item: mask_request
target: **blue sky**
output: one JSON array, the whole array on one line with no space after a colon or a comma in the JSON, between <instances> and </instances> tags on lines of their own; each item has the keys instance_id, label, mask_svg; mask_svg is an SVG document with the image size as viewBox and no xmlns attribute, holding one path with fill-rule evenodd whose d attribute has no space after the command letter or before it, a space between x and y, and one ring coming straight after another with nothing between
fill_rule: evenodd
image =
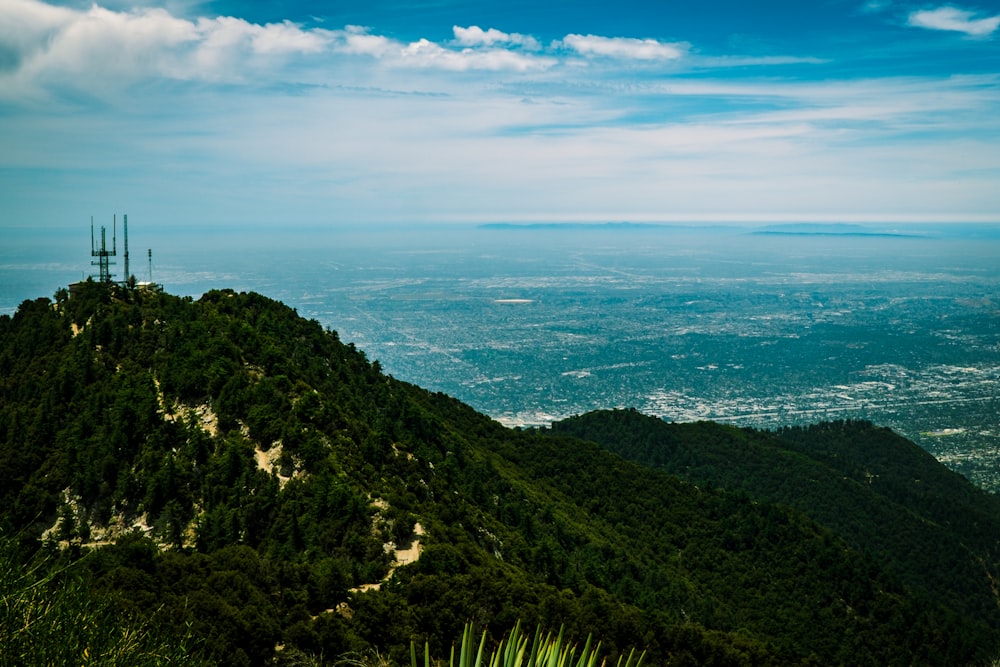
<instances>
[{"instance_id":1,"label":"blue sky","mask_svg":"<svg viewBox=\"0 0 1000 667\"><path fill-rule=\"evenodd\" d=\"M0 0L0 228L72 228L125 211L133 224L309 227L388 222L582 221L751 222L816 221L1000 221L1000 7L980 2L930 3L883 0L649 2L645 0L487 3L468 0L267 1L261 2Z\"/></svg>"}]
</instances>

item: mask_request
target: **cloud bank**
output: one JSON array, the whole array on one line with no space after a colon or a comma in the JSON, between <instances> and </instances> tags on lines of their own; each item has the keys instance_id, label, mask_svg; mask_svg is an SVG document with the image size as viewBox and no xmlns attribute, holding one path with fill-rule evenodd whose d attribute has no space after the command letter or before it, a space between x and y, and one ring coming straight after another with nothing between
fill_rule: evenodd
<instances>
[{"instance_id":1,"label":"cloud bank","mask_svg":"<svg viewBox=\"0 0 1000 667\"><path fill-rule=\"evenodd\" d=\"M926 40L906 40L881 50L873 68L861 48L845 49L837 32L826 52L753 50L749 53L707 48L701 43L559 30L544 37L476 25L453 25L438 41L367 26L255 22L233 16L183 17L156 6L118 11L96 5L77 10L34 0L0 1L0 220L70 219L81 210L153 210L166 217L230 222L286 220L471 220L918 219L1000 219L1000 73L984 70L995 20L948 7L912 13L912 28L958 31L967 37L950 55L937 39L932 58L921 50ZM898 33L871 9L861 17L881 37ZM908 70L879 69L889 61Z\"/></svg>"},{"instance_id":2,"label":"cloud bank","mask_svg":"<svg viewBox=\"0 0 1000 667\"><path fill-rule=\"evenodd\" d=\"M386 67L463 72L539 72L558 67L568 55L624 61L669 61L685 57L684 46L645 39L571 34L545 48L532 36L476 26L453 26L454 40L442 44L424 38L405 43L354 25L332 30L286 22L257 24L232 16L180 18L161 8L140 8L115 12L95 4L85 11L51 5L39 0L5 0L0 5L0 62L0 95L8 98L33 97L62 86L85 88L93 94L150 78L186 81L241 83L280 81L289 67L298 66L297 76L305 78L304 69L312 69L312 83L330 83L323 74L344 65L343 57L364 56Z\"/></svg>"}]
</instances>

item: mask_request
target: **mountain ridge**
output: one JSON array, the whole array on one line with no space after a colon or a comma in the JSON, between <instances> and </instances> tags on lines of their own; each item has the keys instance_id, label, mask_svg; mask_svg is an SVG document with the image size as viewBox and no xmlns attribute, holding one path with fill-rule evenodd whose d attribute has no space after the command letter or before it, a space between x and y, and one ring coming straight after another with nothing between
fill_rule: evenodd
<instances>
[{"instance_id":1,"label":"mountain ridge","mask_svg":"<svg viewBox=\"0 0 1000 667\"><path fill-rule=\"evenodd\" d=\"M930 454L889 430L864 422L833 422L766 432L713 425L700 431L698 439L684 437L689 425L673 424L632 411L594 412L553 424L552 431L589 439L628 459L676 474L695 483L708 483L740 491L761 502L773 502L799 509L822 525L843 536L857 549L873 551L910 585L918 588L931 585L934 595L951 597L955 604L973 604L974 613L993 613L1000 600L991 584L996 574L983 566L983 553L989 562L997 562L1000 551L999 499L978 489L961 476L940 465ZM982 585L971 590L955 585L954 569L961 568L970 579L980 578ZM608 437L608 423L616 423L615 437ZM789 475L793 460L798 474ZM911 567L918 558L922 562L919 568ZM825 489L823 495L816 495L815 488Z\"/></svg>"},{"instance_id":2,"label":"mountain ridge","mask_svg":"<svg viewBox=\"0 0 1000 667\"><path fill-rule=\"evenodd\" d=\"M864 552L838 526L827 526L802 509L751 494L734 483L706 482L625 458L593 439L534 429L510 430L449 396L424 390L384 374L376 361L288 307L258 294L216 290L196 299L87 283L76 294L24 302L13 317L0 316L0 493L0 526L25 546L79 563L91 588L111 596L132 613L152 615L158 628L189 627L200 639L209 664L280 664L294 655L329 656L375 648L403 663L411 639L427 640L438 656L470 619L497 637L518 620L600 637L613 654L639 645L654 664L866 664L973 664L997 653L997 611L981 604L970 610L932 587L917 587L886 554ZM965 501L985 526L997 519L993 503L973 493ZM988 573L996 572L996 552L975 541L968 546ZM982 582L963 566L956 580L980 602ZM117 519L126 529L97 549L90 538ZM730 429L730 455L741 442L772 441L754 432ZM419 559L399 565L395 549L420 539ZM690 425L690 438L711 438L726 426ZM845 430L861 443L873 442L870 429L852 425ZM878 505L894 522L908 507L887 501ZM793 433L780 445L791 453ZM801 464L802 452L785 456Z\"/></svg>"}]
</instances>

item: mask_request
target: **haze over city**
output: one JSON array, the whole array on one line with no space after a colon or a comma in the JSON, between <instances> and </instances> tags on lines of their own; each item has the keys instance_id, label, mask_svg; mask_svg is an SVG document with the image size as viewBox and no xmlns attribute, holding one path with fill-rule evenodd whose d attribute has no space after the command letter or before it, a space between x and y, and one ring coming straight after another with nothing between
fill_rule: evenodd
<instances>
[{"instance_id":1,"label":"haze over city","mask_svg":"<svg viewBox=\"0 0 1000 667\"><path fill-rule=\"evenodd\" d=\"M830 0L818 3L507 2L162 2L0 1L0 205L0 314L87 275L90 216L121 246L123 213L131 215L135 274L192 297L215 288L260 291L317 318L407 380L450 393L508 424L537 424L600 407L636 406L669 418L764 425L849 415L892 425L945 459L976 458L964 472L989 485L997 449L994 419L996 249L1000 217L1000 12L979 5ZM493 223L612 223L593 228L478 228ZM799 377L782 388L771 376L792 366ZM814 235L797 241L766 236L774 232ZM680 223L682 233L640 223Z\"/></svg>"}]
</instances>

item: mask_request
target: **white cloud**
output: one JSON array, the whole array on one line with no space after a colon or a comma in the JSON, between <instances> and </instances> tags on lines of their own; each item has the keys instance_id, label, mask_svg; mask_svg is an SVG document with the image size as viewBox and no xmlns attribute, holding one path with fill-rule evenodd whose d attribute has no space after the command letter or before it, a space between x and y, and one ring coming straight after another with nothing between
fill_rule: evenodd
<instances>
[{"instance_id":1,"label":"white cloud","mask_svg":"<svg viewBox=\"0 0 1000 667\"><path fill-rule=\"evenodd\" d=\"M0 47L22 58L28 57L42 48L49 39L61 29L73 21L77 13L71 10L29 0L7 0L0 4Z\"/></svg>"},{"instance_id":2,"label":"white cloud","mask_svg":"<svg viewBox=\"0 0 1000 667\"><path fill-rule=\"evenodd\" d=\"M400 52L399 64L427 68L435 68L454 71L466 71L473 70L494 71L509 70L522 72L532 70L546 69L556 63L553 59L536 57L504 49L491 49L487 50L465 49L458 51L451 50L424 39L405 45Z\"/></svg>"},{"instance_id":3,"label":"white cloud","mask_svg":"<svg viewBox=\"0 0 1000 667\"><path fill-rule=\"evenodd\" d=\"M239 19L232 19L242 23L241 29L252 51L259 54L267 54L318 53L324 50L328 43L328 39L323 31L315 30L305 31L289 21L273 24L267 24L263 26L248 23Z\"/></svg>"},{"instance_id":4,"label":"white cloud","mask_svg":"<svg viewBox=\"0 0 1000 667\"><path fill-rule=\"evenodd\" d=\"M85 12L63 12L58 24L50 24L32 35L34 42L30 48L22 51L19 73L23 80L36 82L73 81L96 88L103 88L122 80L132 80L143 76L176 75L182 67L177 60L178 53L199 39L194 24L171 17L164 10L150 9L127 13L115 13L95 5ZM23 7L39 3L19 3Z\"/></svg>"},{"instance_id":5,"label":"white cloud","mask_svg":"<svg viewBox=\"0 0 1000 667\"><path fill-rule=\"evenodd\" d=\"M484 31L475 26L469 28L453 27L456 37L455 44L464 48L457 49L425 39L404 43L382 36L369 34L366 28L350 26L336 33L338 37L336 50L342 53L369 56L381 61L389 66L410 67L462 72L467 71L509 71L522 72L548 69L558 62L553 58L496 46L500 44L537 48L537 42L532 38L521 35L504 33L494 29Z\"/></svg>"},{"instance_id":6,"label":"white cloud","mask_svg":"<svg viewBox=\"0 0 1000 667\"><path fill-rule=\"evenodd\" d=\"M345 56L366 56L388 68L400 67L457 72L525 72L549 69L559 61L539 53L540 45L530 36L490 29L454 27L455 43L442 45L425 39L404 43L352 25L340 30L305 28L291 22L256 24L233 16L203 17L191 20L174 16L162 8L137 8L126 11L114 11L95 4L86 10L57 7L38 0L0 0L0 52L5 62L0 71L0 98L38 101L57 91L74 90L97 96L126 89L133 83L159 79L263 84L288 81L289 67L298 65L294 80L322 84L335 83Z\"/></svg>"},{"instance_id":7,"label":"white cloud","mask_svg":"<svg viewBox=\"0 0 1000 667\"><path fill-rule=\"evenodd\" d=\"M532 50L540 49L540 43L533 37L516 33L506 33L493 28L484 31L478 26L463 27L455 25L453 29L456 43L461 46L473 47L480 46L493 46L499 44L515 45Z\"/></svg>"},{"instance_id":8,"label":"white cloud","mask_svg":"<svg viewBox=\"0 0 1000 667\"><path fill-rule=\"evenodd\" d=\"M10 0L0 3L0 49L13 55L14 66L0 74L0 96L37 97L47 88L69 87L96 93L126 86L133 82L159 78L186 80L235 81L251 79L269 67L279 65L285 58L321 53L332 39L326 30L305 30L289 22L260 25L233 17L201 18L195 21L174 17L161 8L142 8L118 13L96 5L85 11L59 8L33 0Z\"/></svg>"},{"instance_id":9,"label":"white cloud","mask_svg":"<svg viewBox=\"0 0 1000 667\"><path fill-rule=\"evenodd\" d=\"M181 70L169 73L177 78L214 79L242 81L259 74L270 67L280 65L284 57L311 55L323 52L330 40L324 32L316 30L305 31L290 22L263 25L253 24L241 19L230 17L218 17L213 19L201 18L195 23L195 32L192 51L179 54Z\"/></svg>"},{"instance_id":10,"label":"white cloud","mask_svg":"<svg viewBox=\"0 0 1000 667\"><path fill-rule=\"evenodd\" d=\"M471 71L506 71L523 72L549 69L557 63L556 59L505 48L491 47L495 42L503 41L498 37L482 31L481 39L477 38L475 32L466 35L466 43L490 48L473 48L468 46L460 49L450 48L426 39L405 43L382 36L369 34L366 29L350 25L346 30L334 33L337 37L335 50L345 54L370 56L391 67L406 67L460 72ZM512 36L498 33L506 36L508 42Z\"/></svg>"},{"instance_id":11,"label":"white cloud","mask_svg":"<svg viewBox=\"0 0 1000 667\"><path fill-rule=\"evenodd\" d=\"M291 22L258 24L233 16L182 18L161 7L141 6L119 12L96 4L85 10L54 6L42 0L0 0L0 98L39 104L66 93L77 100L80 92L97 99L128 90L132 85L157 80L236 83L260 88L290 82L321 86L371 86L371 79L383 77L375 86L391 85L392 69L418 69L428 72L539 73L572 63L572 56L601 57L611 66L639 61L652 64L673 62L687 55L687 45L647 39L571 34L545 47L530 35L476 26L453 26L454 40L439 43L424 39L406 42L371 32L368 28L348 25L342 29L307 28ZM800 60L784 57L752 60L703 59L691 64L702 67L759 64L786 64ZM448 89L447 77L427 84Z\"/></svg>"},{"instance_id":12,"label":"white cloud","mask_svg":"<svg viewBox=\"0 0 1000 667\"><path fill-rule=\"evenodd\" d=\"M400 45L387 37L369 34L366 28L355 26L347 26L344 31L340 33L341 39L340 51L348 54L359 55L366 55L374 57L381 57L398 51Z\"/></svg>"},{"instance_id":13,"label":"white cloud","mask_svg":"<svg viewBox=\"0 0 1000 667\"><path fill-rule=\"evenodd\" d=\"M997 31L1000 26L1000 15L981 18L977 18L975 13L949 6L945 6L936 9L915 11L908 16L908 25L928 29L961 32L973 37L986 37Z\"/></svg>"},{"instance_id":14,"label":"white cloud","mask_svg":"<svg viewBox=\"0 0 1000 667\"><path fill-rule=\"evenodd\" d=\"M591 35L568 34L562 41L562 45L584 56L598 56L645 61L672 60L682 58L686 52L686 45L666 43L651 39L642 39L619 37L607 37Z\"/></svg>"}]
</instances>

